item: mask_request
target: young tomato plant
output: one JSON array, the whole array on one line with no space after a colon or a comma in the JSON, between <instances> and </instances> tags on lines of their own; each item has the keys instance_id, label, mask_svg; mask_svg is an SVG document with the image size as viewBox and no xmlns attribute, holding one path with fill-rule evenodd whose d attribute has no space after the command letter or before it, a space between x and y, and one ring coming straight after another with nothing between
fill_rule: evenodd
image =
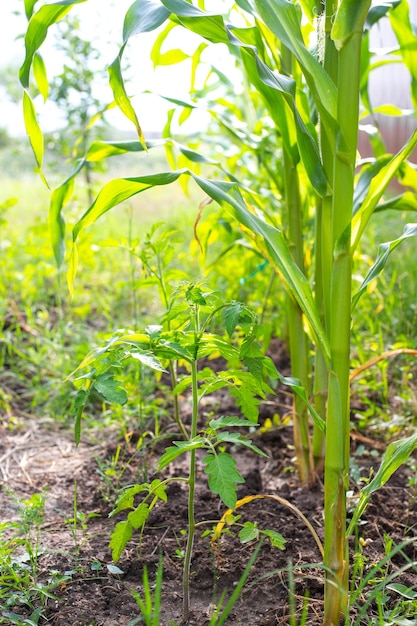
<instances>
[{"instance_id":1,"label":"young tomato plant","mask_svg":"<svg viewBox=\"0 0 417 626\"><path fill-rule=\"evenodd\" d=\"M172 443L158 461L158 470L162 471L179 456L188 453L188 477L182 478L188 488L188 532L183 567L184 620L188 619L190 604L190 568L196 526L195 517L195 498L197 451L203 450L202 461L210 490L218 495L228 508L235 509L237 500L236 493L238 484L244 482L232 455L223 448L229 445L242 445L262 456L267 455L240 433L228 430L234 428L254 427L257 423L259 399L272 392L272 388L265 382L266 378L278 378L275 368L269 359L263 355L256 343L256 318L247 307L236 301L226 305L216 293L203 291L199 284L188 283L176 290L167 302L166 329L160 325L147 326L142 333L134 332L114 335L105 346L92 351L77 368L76 385L84 387L78 390L79 401L76 423L76 439L79 440L83 408L93 388L116 401L124 401L125 394L117 379L117 374L129 362L133 360L158 371L168 371L166 365L181 359L191 372L179 381L173 391L176 396L190 390L192 405L191 425L188 431L184 425L179 431L183 438ZM112 514L128 511L127 519L116 523L111 540L113 558L116 562L137 528L142 532L150 513L158 501L167 501L166 484L179 478L162 480L157 478L150 483L144 483L130 487L122 493ZM203 397L223 388L228 388L238 407L245 417L225 416L210 420L208 425L199 426L199 405ZM216 355L223 357L231 366L225 371L213 372L210 368L198 369L201 359ZM240 345L235 345L233 338L237 325L246 330L244 338ZM220 317L221 326L226 328L229 337L208 330ZM246 369L233 367L239 360ZM139 493L141 500L137 506L134 499Z\"/></svg>"}]
</instances>

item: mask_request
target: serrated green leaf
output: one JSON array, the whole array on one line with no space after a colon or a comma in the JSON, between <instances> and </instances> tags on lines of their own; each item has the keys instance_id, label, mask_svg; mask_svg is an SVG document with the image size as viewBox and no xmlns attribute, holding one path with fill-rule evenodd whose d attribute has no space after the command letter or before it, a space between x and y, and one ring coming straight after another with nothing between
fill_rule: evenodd
<instances>
[{"instance_id":1,"label":"serrated green leaf","mask_svg":"<svg viewBox=\"0 0 417 626\"><path fill-rule=\"evenodd\" d=\"M264 357L244 357L243 361L248 370L257 380L262 381L263 379L263 374L264 366L263 368Z\"/></svg>"},{"instance_id":2,"label":"serrated green leaf","mask_svg":"<svg viewBox=\"0 0 417 626\"><path fill-rule=\"evenodd\" d=\"M150 492L151 492L160 499L165 502L167 502L167 500L166 485L162 483L162 481L158 479L154 479L151 484L150 487Z\"/></svg>"},{"instance_id":3,"label":"serrated green leaf","mask_svg":"<svg viewBox=\"0 0 417 626\"><path fill-rule=\"evenodd\" d=\"M111 538L109 546L112 551L112 558L115 563L117 563L128 542L132 537L133 532L133 528L129 522L125 520L117 523L111 535Z\"/></svg>"},{"instance_id":4,"label":"serrated green leaf","mask_svg":"<svg viewBox=\"0 0 417 626\"><path fill-rule=\"evenodd\" d=\"M245 522L243 526L238 535L241 543L244 544L259 538L259 530L256 523L250 522Z\"/></svg>"},{"instance_id":5,"label":"serrated green leaf","mask_svg":"<svg viewBox=\"0 0 417 626\"><path fill-rule=\"evenodd\" d=\"M116 503L116 507L110 514L110 516L114 516L117 513L128 508L132 509L134 506L134 497L139 493L149 490L149 484L145 483L144 484L136 485L125 490L123 492L118 498Z\"/></svg>"},{"instance_id":6,"label":"serrated green leaf","mask_svg":"<svg viewBox=\"0 0 417 626\"><path fill-rule=\"evenodd\" d=\"M163 469L180 455L193 449L202 448L204 445L204 439L200 436L198 436L186 442L181 441L173 442L176 445L166 448L165 452L159 460L158 465L158 469L161 470Z\"/></svg>"},{"instance_id":7,"label":"serrated green leaf","mask_svg":"<svg viewBox=\"0 0 417 626\"><path fill-rule=\"evenodd\" d=\"M281 550L286 550L285 545L287 541L281 534L273 530L267 529L261 531L262 535L263 535L267 536L270 540L272 547L277 548Z\"/></svg>"},{"instance_id":8,"label":"serrated green leaf","mask_svg":"<svg viewBox=\"0 0 417 626\"><path fill-rule=\"evenodd\" d=\"M230 395L236 399L236 405L240 407L243 413L247 418L255 423L258 421L259 413L258 406L260 402L255 396L253 391L254 390L244 384L240 385L230 386Z\"/></svg>"},{"instance_id":9,"label":"serrated green leaf","mask_svg":"<svg viewBox=\"0 0 417 626\"><path fill-rule=\"evenodd\" d=\"M240 315L244 305L239 302L235 302L223 309L222 314L222 318L227 332L230 338L239 322Z\"/></svg>"},{"instance_id":10,"label":"serrated green leaf","mask_svg":"<svg viewBox=\"0 0 417 626\"><path fill-rule=\"evenodd\" d=\"M154 370L163 372L167 372L166 368L164 368L160 361L155 357L155 355L148 351L138 351L137 350L129 352L129 356L134 359L140 361L141 363Z\"/></svg>"},{"instance_id":11,"label":"serrated green leaf","mask_svg":"<svg viewBox=\"0 0 417 626\"><path fill-rule=\"evenodd\" d=\"M208 478L209 487L212 492L220 496L225 505L229 508L234 509L236 505L236 484L244 482L244 479L236 468L236 463L232 456L226 453L221 453L217 455L207 455L203 460Z\"/></svg>"},{"instance_id":12,"label":"serrated green leaf","mask_svg":"<svg viewBox=\"0 0 417 626\"><path fill-rule=\"evenodd\" d=\"M245 426L250 427L258 425L252 421L245 419L233 416L225 416L216 419L212 419L209 423L210 428L216 430L220 428L233 426L240 427Z\"/></svg>"},{"instance_id":13,"label":"serrated green leaf","mask_svg":"<svg viewBox=\"0 0 417 626\"><path fill-rule=\"evenodd\" d=\"M136 509L128 514L127 519L130 525L135 529L139 529L144 525L148 518L150 512L148 504L146 502L142 502Z\"/></svg>"},{"instance_id":14,"label":"serrated green leaf","mask_svg":"<svg viewBox=\"0 0 417 626\"><path fill-rule=\"evenodd\" d=\"M120 383L114 378L114 374L111 372L106 372L97 376L94 382L94 386L99 393L110 403L116 403L122 405L126 403L128 399L126 392L120 385Z\"/></svg>"},{"instance_id":15,"label":"serrated green leaf","mask_svg":"<svg viewBox=\"0 0 417 626\"><path fill-rule=\"evenodd\" d=\"M217 434L217 442L225 442L244 446L250 449L261 456L268 457L268 455L255 445L249 439L245 439L240 433L233 433L226 432Z\"/></svg>"}]
</instances>

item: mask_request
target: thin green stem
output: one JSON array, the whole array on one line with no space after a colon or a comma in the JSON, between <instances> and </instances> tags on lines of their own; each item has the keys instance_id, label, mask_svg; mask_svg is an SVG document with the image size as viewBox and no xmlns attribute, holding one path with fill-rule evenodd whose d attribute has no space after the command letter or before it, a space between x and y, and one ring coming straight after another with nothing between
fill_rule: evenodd
<instances>
[{"instance_id":1,"label":"thin green stem","mask_svg":"<svg viewBox=\"0 0 417 626\"><path fill-rule=\"evenodd\" d=\"M183 569L183 615L184 621L188 621L190 606L190 570L196 524L194 511L195 501L196 456L196 449L190 450L190 460L188 486L188 532ZM195 437L197 433L198 411L198 376L197 362L195 359L191 364L192 394L192 409L191 432L191 438Z\"/></svg>"}]
</instances>

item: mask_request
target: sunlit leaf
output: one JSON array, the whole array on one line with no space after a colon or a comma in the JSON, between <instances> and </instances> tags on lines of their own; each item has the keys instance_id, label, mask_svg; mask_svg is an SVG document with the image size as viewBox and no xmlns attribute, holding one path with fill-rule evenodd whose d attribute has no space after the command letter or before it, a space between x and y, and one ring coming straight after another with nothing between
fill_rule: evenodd
<instances>
[{"instance_id":1,"label":"sunlit leaf","mask_svg":"<svg viewBox=\"0 0 417 626\"><path fill-rule=\"evenodd\" d=\"M348 530L348 536L352 533L353 529L364 512L369 501L371 495L376 491L385 485L385 484L399 467L404 464L412 453L417 447L417 433L408 437L389 444L383 456L379 469L371 481L362 489L359 501Z\"/></svg>"},{"instance_id":2,"label":"sunlit leaf","mask_svg":"<svg viewBox=\"0 0 417 626\"><path fill-rule=\"evenodd\" d=\"M330 352L328 340L315 305L309 282L293 259L284 234L249 210L236 183L201 178L188 169L128 179L116 179L106 184L100 192L95 201L76 224L73 231L73 249L69 264L68 279L70 290L73 291L73 284L77 267L77 257L76 240L82 230L96 221L105 213L120 203L145 190L156 186L170 184L183 175L192 176L201 189L210 197L231 214L259 240L260 248L265 250L271 264L281 275L285 285L304 313L326 360L330 361Z\"/></svg>"},{"instance_id":3,"label":"sunlit leaf","mask_svg":"<svg viewBox=\"0 0 417 626\"><path fill-rule=\"evenodd\" d=\"M46 68L43 59L40 54L36 53L33 59L33 64L34 76L39 92L42 96L45 102L47 100L49 91L49 85L47 77Z\"/></svg>"},{"instance_id":4,"label":"sunlit leaf","mask_svg":"<svg viewBox=\"0 0 417 626\"><path fill-rule=\"evenodd\" d=\"M285 545L288 541L278 532L270 529L266 529L261 531L262 535L267 536L269 539L271 543L272 547L277 548L281 550L285 550L286 549Z\"/></svg>"},{"instance_id":5,"label":"sunlit leaf","mask_svg":"<svg viewBox=\"0 0 417 626\"><path fill-rule=\"evenodd\" d=\"M146 142L137 115L126 92L121 70L121 60L125 46L122 46L118 56L108 68L109 78L109 83L113 93L115 101L125 116L134 124L140 141L145 150L146 148Z\"/></svg>"},{"instance_id":6,"label":"sunlit leaf","mask_svg":"<svg viewBox=\"0 0 417 626\"><path fill-rule=\"evenodd\" d=\"M155 356L155 355L148 351L144 352L138 351L136 350L129 353L129 356L134 359L139 361L143 364L152 369L157 371L166 372L167 370L163 367L161 363Z\"/></svg>"},{"instance_id":7,"label":"sunlit leaf","mask_svg":"<svg viewBox=\"0 0 417 626\"><path fill-rule=\"evenodd\" d=\"M341 50L351 38L355 34L361 36L371 3L371 0L340 0L338 4L337 9L332 28L331 35L337 49Z\"/></svg>"},{"instance_id":8,"label":"sunlit leaf","mask_svg":"<svg viewBox=\"0 0 417 626\"><path fill-rule=\"evenodd\" d=\"M61 0L58 2L44 5L35 13L31 16L26 33L25 38L26 55L23 64L20 69L19 76L21 83L24 88L28 88L30 69L35 54L44 41L50 26L59 21L69 12L73 5L87 1L85 0ZM32 11L34 3L28 2L25 5L25 11Z\"/></svg>"},{"instance_id":9,"label":"sunlit leaf","mask_svg":"<svg viewBox=\"0 0 417 626\"><path fill-rule=\"evenodd\" d=\"M110 403L116 403L122 405L126 403L128 398L125 390L121 387L119 382L114 377L114 373L108 371L96 377L94 382L94 386L99 393Z\"/></svg>"},{"instance_id":10,"label":"sunlit leaf","mask_svg":"<svg viewBox=\"0 0 417 626\"><path fill-rule=\"evenodd\" d=\"M417 224L407 224L404 229L403 234L398 238L392 241L380 244L378 248L378 255L374 263L368 272L364 280L352 300L352 307L355 307L362 294L363 294L369 284L379 276L383 270L390 255L404 240L417 235Z\"/></svg>"},{"instance_id":11,"label":"sunlit leaf","mask_svg":"<svg viewBox=\"0 0 417 626\"><path fill-rule=\"evenodd\" d=\"M27 91L25 90L23 94L23 105L24 121L27 134L38 166L41 177L46 186L49 186L42 171L44 151L44 141L43 134L38 122L34 105L32 100Z\"/></svg>"},{"instance_id":12,"label":"sunlit leaf","mask_svg":"<svg viewBox=\"0 0 417 626\"><path fill-rule=\"evenodd\" d=\"M366 195L360 207L353 216L352 223L352 249L354 250L358 244L365 227L376 208L378 203L384 192L404 161L410 156L417 144L417 129L411 136L405 145L387 164L382 167L372 179L366 188Z\"/></svg>"}]
</instances>

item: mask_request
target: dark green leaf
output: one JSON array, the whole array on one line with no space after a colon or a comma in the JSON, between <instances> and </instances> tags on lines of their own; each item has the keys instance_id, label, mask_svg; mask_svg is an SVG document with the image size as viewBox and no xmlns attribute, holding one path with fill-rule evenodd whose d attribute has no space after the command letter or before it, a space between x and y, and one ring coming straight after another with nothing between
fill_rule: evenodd
<instances>
[{"instance_id":1,"label":"dark green leaf","mask_svg":"<svg viewBox=\"0 0 417 626\"><path fill-rule=\"evenodd\" d=\"M214 493L220 496L225 505L229 508L234 509L236 505L236 483L244 483L244 479L236 469L236 462L228 453L221 453L215 456L210 454L203 459L204 464L206 465L205 470L209 477L208 482L210 490Z\"/></svg>"}]
</instances>

